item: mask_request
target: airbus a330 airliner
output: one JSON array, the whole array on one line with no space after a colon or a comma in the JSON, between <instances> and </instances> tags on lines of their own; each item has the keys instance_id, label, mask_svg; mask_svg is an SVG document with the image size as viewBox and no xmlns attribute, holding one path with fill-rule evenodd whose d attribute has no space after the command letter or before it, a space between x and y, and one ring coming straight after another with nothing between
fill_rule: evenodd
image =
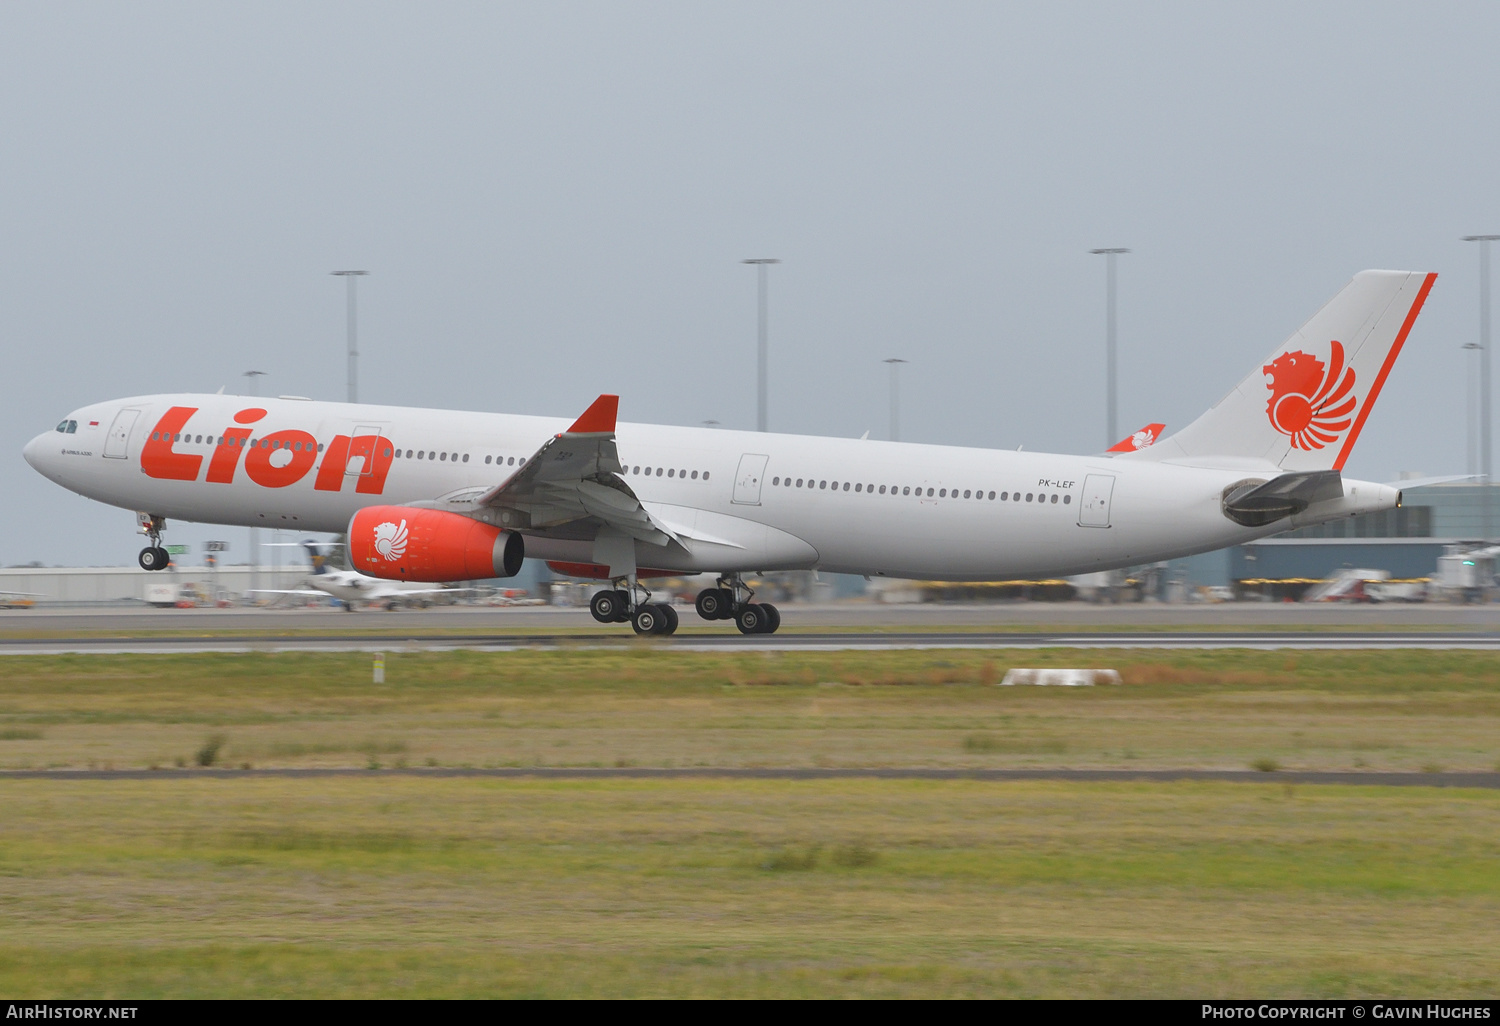
<instances>
[{"instance_id":1,"label":"airbus a330 airliner","mask_svg":"<svg viewBox=\"0 0 1500 1026\"><path fill-rule=\"evenodd\" d=\"M528 416L197 394L153 395L99 403L75 411L24 447L26 460L49 479L90 498L135 511L151 543L138 558L148 571L168 565L160 537L169 519L346 533L353 568L390 580L437 582L497 578L517 574L524 557L542 558L560 573L614 582L590 606L600 622L631 622L637 633L672 633L678 622L670 605L652 603L643 579L670 574L714 572L717 583L698 594L697 612L706 619L733 619L744 634L774 632L781 618L773 606L755 602L741 575L796 568L917 579L980 580L1091 572L1194 554L1333 519L1396 507L1402 499L1395 487L1343 478L1341 471L1437 275L1363 271L1216 405L1178 433L1142 448L1090 457L616 422L617 396L603 394L575 421Z\"/></svg>"}]
</instances>

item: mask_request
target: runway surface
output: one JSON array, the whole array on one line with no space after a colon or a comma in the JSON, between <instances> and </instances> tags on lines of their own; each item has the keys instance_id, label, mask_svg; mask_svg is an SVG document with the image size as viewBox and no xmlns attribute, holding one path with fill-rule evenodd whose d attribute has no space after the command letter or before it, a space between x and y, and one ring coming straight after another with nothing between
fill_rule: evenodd
<instances>
[{"instance_id":1,"label":"runway surface","mask_svg":"<svg viewBox=\"0 0 1500 1026\"><path fill-rule=\"evenodd\" d=\"M908 768L835 769L813 768L705 768L683 769L538 767L483 769L310 769L44 770L0 771L0 780L74 781L216 779L367 777L470 778L564 780L599 779L711 779L803 781L857 779L888 780L971 781L1162 782L1187 781L1320 785L1500 788L1500 772L1391 772L1192 770L1103 770L1037 769L960 770Z\"/></svg>"},{"instance_id":2,"label":"runway surface","mask_svg":"<svg viewBox=\"0 0 1500 1026\"><path fill-rule=\"evenodd\" d=\"M542 634L416 635L384 632L352 635L175 637L80 636L42 639L0 637L0 655L92 653L97 654L235 653L254 652L397 652L472 650L497 652L525 650L625 648L644 644L671 650L707 652L772 651L786 652L915 649L1028 649L1051 648L1117 649L1227 649L1349 650L1356 649L1500 650L1500 634L1465 632L1339 632L1255 631L1182 633L1097 631L1088 633L984 632L779 633L773 636L745 636L737 634L680 634L674 637L641 639L604 628L596 632L571 631Z\"/></svg>"},{"instance_id":3,"label":"runway surface","mask_svg":"<svg viewBox=\"0 0 1500 1026\"><path fill-rule=\"evenodd\" d=\"M1308 606L1261 604L1096 606L1079 603L1030 603L1026 604L888 606L865 604L784 607L782 632L771 636L742 636L729 623L707 624L689 610L683 613L683 630L673 637L645 639L646 644L691 651L814 651L910 648L1147 648L1368 649L1373 648L1500 649L1500 606ZM429 610L351 614L328 609L163 610L132 606L47 610L15 610L0 612L0 654L245 652L250 651L401 651L471 649L494 651L562 647L617 647L643 644L625 625L598 625L581 608L440 606Z\"/></svg>"}]
</instances>

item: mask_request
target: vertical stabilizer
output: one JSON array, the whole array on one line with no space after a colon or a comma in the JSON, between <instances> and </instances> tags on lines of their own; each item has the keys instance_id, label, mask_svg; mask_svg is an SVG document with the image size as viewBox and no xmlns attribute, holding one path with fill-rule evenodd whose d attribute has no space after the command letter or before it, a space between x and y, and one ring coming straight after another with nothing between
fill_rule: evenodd
<instances>
[{"instance_id":1,"label":"vertical stabilizer","mask_svg":"<svg viewBox=\"0 0 1500 1026\"><path fill-rule=\"evenodd\" d=\"M1125 459L1212 461L1216 458L1264 460L1289 471L1341 470L1435 280L1437 274L1371 270L1360 273L1223 399L1184 429L1146 449L1120 457Z\"/></svg>"}]
</instances>

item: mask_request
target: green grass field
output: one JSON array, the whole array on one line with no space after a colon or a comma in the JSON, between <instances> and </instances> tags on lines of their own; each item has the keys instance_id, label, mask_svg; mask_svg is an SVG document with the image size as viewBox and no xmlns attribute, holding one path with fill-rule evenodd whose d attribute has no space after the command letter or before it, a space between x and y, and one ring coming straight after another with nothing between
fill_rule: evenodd
<instances>
[{"instance_id":1,"label":"green grass field","mask_svg":"<svg viewBox=\"0 0 1500 1026\"><path fill-rule=\"evenodd\" d=\"M30 996L797 996L1494 995L1500 988L1500 873L1500 794L1473 791L1204 784L1141 785L983 784L972 782L487 781L394 778L3 782L5 816L0 845L0 992Z\"/></svg>"},{"instance_id":2,"label":"green grass field","mask_svg":"<svg viewBox=\"0 0 1500 1026\"><path fill-rule=\"evenodd\" d=\"M1021 651L906 651L817 654L689 653L644 646L628 651L451 652L388 656L386 684L371 685L371 656L354 654L8 657L0 667L0 768L191 766L213 738L215 764L238 766L827 766L1244 768L1272 763L1286 769L1493 770L1500 758L1500 655L1479 652ZM1016 665L1115 666L1127 684L1089 689L1005 688L991 686Z\"/></svg>"},{"instance_id":3,"label":"green grass field","mask_svg":"<svg viewBox=\"0 0 1500 1026\"><path fill-rule=\"evenodd\" d=\"M1492 769L1500 757L1500 657L1479 653L890 652L776 656L666 652L647 646L626 652L434 653L391 657L385 686L371 686L369 657L340 654L6 658L0 666L0 767L163 767L149 780L0 779L0 991L17 996L1494 996L1500 992L1500 791L1289 785L1267 772L1264 784L678 779L577 781L371 776L308 779L183 777L171 770L210 749L215 765L1075 766L1244 768L1261 759L1289 768ZM1129 683L1115 689L994 688L1009 665L1114 665Z\"/></svg>"}]
</instances>

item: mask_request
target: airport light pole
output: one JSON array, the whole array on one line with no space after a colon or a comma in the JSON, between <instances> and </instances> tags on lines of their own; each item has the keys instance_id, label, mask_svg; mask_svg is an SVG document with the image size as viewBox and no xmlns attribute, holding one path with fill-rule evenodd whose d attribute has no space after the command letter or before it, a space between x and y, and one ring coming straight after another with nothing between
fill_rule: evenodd
<instances>
[{"instance_id":1,"label":"airport light pole","mask_svg":"<svg viewBox=\"0 0 1500 1026\"><path fill-rule=\"evenodd\" d=\"M251 592L257 591L259 585L258 564L258 529L252 526L249 530L249 553L251 576ZM266 376L267 372L256 370L250 370L243 373L247 380L247 386L250 397L256 396L258 392L257 377Z\"/></svg>"},{"instance_id":2,"label":"airport light pole","mask_svg":"<svg viewBox=\"0 0 1500 1026\"><path fill-rule=\"evenodd\" d=\"M1489 542L1492 532L1492 462L1490 323L1490 243L1500 239L1500 234L1464 236L1463 241L1480 243L1480 327L1478 344L1480 349L1480 476L1483 493L1483 526L1484 540Z\"/></svg>"},{"instance_id":3,"label":"airport light pole","mask_svg":"<svg viewBox=\"0 0 1500 1026\"><path fill-rule=\"evenodd\" d=\"M1472 478L1478 478L1478 431L1476 423L1478 405L1479 381L1479 373L1476 367L1481 346L1474 342L1465 343L1461 348L1468 353L1466 380L1467 419L1466 430L1466 473Z\"/></svg>"},{"instance_id":4,"label":"airport light pole","mask_svg":"<svg viewBox=\"0 0 1500 1026\"><path fill-rule=\"evenodd\" d=\"M743 259L742 263L756 266L758 279L758 352L757 417L757 430L764 433L768 428L768 266L780 263L780 259L770 258Z\"/></svg>"},{"instance_id":5,"label":"airport light pole","mask_svg":"<svg viewBox=\"0 0 1500 1026\"><path fill-rule=\"evenodd\" d=\"M1120 440L1117 428L1117 342L1116 331L1117 309L1117 282L1116 259L1118 255L1131 253L1128 248L1099 248L1088 251L1093 255L1105 255L1107 268L1106 383L1107 398L1106 405L1106 417L1107 423L1105 447L1110 447Z\"/></svg>"},{"instance_id":6,"label":"airport light pole","mask_svg":"<svg viewBox=\"0 0 1500 1026\"><path fill-rule=\"evenodd\" d=\"M345 278L346 284L346 298L347 302L346 317L347 339L347 400L350 404L357 402L357 318L356 281L358 276L366 276L369 272L362 270L346 270L329 273Z\"/></svg>"},{"instance_id":7,"label":"airport light pole","mask_svg":"<svg viewBox=\"0 0 1500 1026\"><path fill-rule=\"evenodd\" d=\"M890 367L889 399L890 407L890 441L899 441L899 366L909 361L898 358L890 358L883 361Z\"/></svg>"}]
</instances>

